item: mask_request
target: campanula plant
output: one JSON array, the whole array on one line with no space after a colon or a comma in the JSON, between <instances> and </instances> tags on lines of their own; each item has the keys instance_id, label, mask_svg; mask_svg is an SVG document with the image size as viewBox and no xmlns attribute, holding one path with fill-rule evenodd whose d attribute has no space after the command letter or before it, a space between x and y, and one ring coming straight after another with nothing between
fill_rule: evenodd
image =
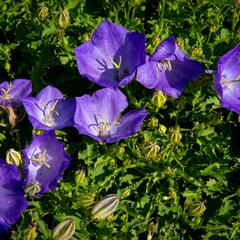
<instances>
[{"instance_id":1,"label":"campanula plant","mask_svg":"<svg viewBox=\"0 0 240 240\"><path fill-rule=\"evenodd\" d=\"M204 71L204 70L200 63L195 60L190 59L178 46L175 41L175 37L169 37L162 41L156 49L152 56L148 57L147 55L146 63L138 68L137 73L136 79L146 88L159 90L165 93L165 94L174 98L178 98L185 88L187 84L200 76Z\"/></svg>"},{"instance_id":2,"label":"campanula plant","mask_svg":"<svg viewBox=\"0 0 240 240\"><path fill-rule=\"evenodd\" d=\"M144 119L148 114L146 110L142 109L133 110L122 116L121 117L121 112L128 106L128 102L126 96L119 90L113 90L109 88L105 88L95 92L92 96L86 94L80 97L76 98L77 105L74 119L75 123L75 126L78 130L80 134L84 134L89 136L98 141L104 142L111 143L115 142L121 139L125 139L134 134L138 131L143 123Z\"/></svg>"},{"instance_id":3,"label":"campanula plant","mask_svg":"<svg viewBox=\"0 0 240 240\"><path fill-rule=\"evenodd\" d=\"M143 34L135 32L130 32L125 28L119 25L113 23L105 19L97 28L92 35L92 39L84 43L75 49L76 58L79 72L82 75L101 86L106 87L115 88L128 83L134 78L137 67L145 63L145 37Z\"/></svg>"},{"instance_id":4,"label":"campanula plant","mask_svg":"<svg viewBox=\"0 0 240 240\"><path fill-rule=\"evenodd\" d=\"M21 177L20 173L15 165L9 165L4 161L0 159L0 234L8 229L9 225L15 224L20 217L20 216L30 204L27 201L24 196L24 183Z\"/></svg>"},{"instance_id":5,"label":"campanula plant","mask_svg":"<svg viewBox=\"0 0 240 240\"><path fill-rule=\"evenodd\" d=\"M48 86L43 89L37 94L36 98L32 97L28 97L23 100L23 105L29 117L29 121L33 124L32 125L35 129L50 130L54 130L59 129L73 125L73 120L75 109L75 98L69 99L65 99L62 93L56 88L52 86Z\"/></svg>"},{"instance_id":6,"label":"campanula plant","mask_svg":"<svg viewBox=\"0 0 240 240\"><path fill-rule=\"evenodd\" d=\"M228 109L240 114L240 44L238 44L238 45L229 51L220 58L217 63L217 71L215 75L214 84L216 90L220 96L221 98L221 105Z\"/></svg>"},{"instance_id":7,"label":"campanula plant","mask_svg":"<svg viewBox=\"0 0 240 240\"><path fill-rule=\"evenodd\" d=\"M70 165L70 157L64 150L64 143L58 141L52 131L47 131L42 135L34 135L31 144L23 150L24 160L24 171L26 176L26 180L27 186L25 191L31 195L40 194L47 192L56 188L57 181L61 179L62 172Z\"/></svg>"}]
</instances>

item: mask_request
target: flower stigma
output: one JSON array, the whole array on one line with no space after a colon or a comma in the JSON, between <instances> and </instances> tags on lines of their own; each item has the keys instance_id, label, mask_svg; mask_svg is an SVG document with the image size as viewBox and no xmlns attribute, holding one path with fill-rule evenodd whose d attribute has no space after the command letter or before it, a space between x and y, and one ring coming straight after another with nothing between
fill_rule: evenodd
<instances>
[{"instance_id":1,"label":"flower stigma","mask_svg":"<svg viewBox=\"0 0 240 240\"><path fill-rule=\"evenodd\" d=\"M57 104L59 100L55 100L52 107L49 107L49 103L51 103L51 101L50 101L46 104L45 104L43 109L38 106L43 113L43 115L42 122L46 125L50 127L54 127L56 125L53 114L55 113L58 117L59 115L59 111L58 113L55 109Z\"/></svg>"},{"instance_id":2,"label":"flower stigma","mask_svg":"<svg viewBox=\"0 0 240 240\"><path fill-rule=\"evenodd\" d=\"M117 63L112 59L114 58L110 57L110 60L113 65L115 69L120 69L122 62L122 58L123 57L119 56L119 63Z\"/></svg>"},{"instance_id":3,"label":"flower stigma","mask_svg":"<svg viewBox=\"0 0 240 240\"><path fill-rule=\"evenodd\" d=\"M34 162L35 162L40 165L42 166L46 166L47 168L51 168L50 167L49 163L47 163L46 158L46 149L42 150L44 151L35 154L33 153L31 158L30 159Z\"/></svg>"},{"instance_id":4,"label":"flower stigma","mask_svg":"<svg viewBox=\"0 0 240 240\"><path fill-rule=\"evenodd\" d=\"M157 66L158 70L162 72L163 71L167 70L170 71L172 70L172 66L170 60L161 60L157 62Z\"/></svg>"},{"instance_id":5,"label":"flower stigma","mask_svg":"<svg viewBox=\"0 0 240 240\"><path fill-rule=\"evenodd\" d=\"M13 100L12 96L8 93L11 91L12 87L12 83L10 82L7 88L8 89L1 88L1 91L3 95L0 96L0 98L8 102L12 102Z\"/></svg>"}]
</instances>

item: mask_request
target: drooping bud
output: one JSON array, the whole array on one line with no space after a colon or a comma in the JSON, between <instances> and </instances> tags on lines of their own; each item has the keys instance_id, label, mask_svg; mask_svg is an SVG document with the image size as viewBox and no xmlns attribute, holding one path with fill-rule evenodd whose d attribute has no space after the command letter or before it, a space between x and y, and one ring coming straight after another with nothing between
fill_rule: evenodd
<instances>
[{"instance_id":1,"label":"drooping bud","mask_svg":"<svg viewBox=\"0 0 240 240\"><path fill-rule=\"evenodd\" d=\"M25 188L25 193L29 195L30 197L34 197L35 195L41 191L40 183L38 182L30 182L32 181L28 182Z\"/></svg>"},{"instance_id":2,"label":"drooping bud","mask_svg":"<svg viewBox=\"0 0 240 240\"><path fill-rule=\"evenodd\" d=\"M180 131L179 127L175 127L177 128L171 128L170 130L170 134L169 136L171 144L176 145L179 143L180 143L181 139L182 139L182 135Z\"/></svg>"},{"instance_id":3,"label":"drooping bud","mask_svg":"<svg viewBox=\"0 0 240 240\"><path fill-rule=\"evenodd\" d=\"M206 208L203 202L199 201L198 202L191 204L188 211L190 216L194 217L198 217L202 215L206 209Z\"/></svg>"},{"instance_id":4,"label":"drooping bud","mask_svg":"<svg viewBox=\"0 0 240 240\"><path fill-rule=\"evenodd\" d=\"M85 180L86 175L84 170L83 169L81 170L76 171L75 176L75 181L77 185L84 185L86 181Z\"/></svg>"},{"instance_id":5,"label":"drooping bud","mask_svg":"<svg viewBox=\"0 0 240 240\"><path fill-rule=\"evenodd\" d=\"M154 117L150 118L148 125L150 128L157 128L158 126L158 119Z\"/></svg>"},{"instance_id":6,"label":"drooping bud","mask_svg":"<svg viewBox=\"0 0 240 240\"><path fill-rule=\"evenodd\" d=\"M164 134L166 133L167 128L162 124L160 124L159 127L159 131Z\"/></svg>"},{"instance_id":7,"label":"drooping bud","mask_svg":"<svg viewBox=\"0 0 240 240\"><path fill-rule=\"evenodd\" d=\"M158 91L154 93L152 99L151 98L151 103L158 108L158 109L163 107L167 99L165 95L164 95L162 91Z\"/></svg>"},{"instance_id":8,"label":"drooping bud","mask_svg":"<svg viewBox=\"0 0 240 240\"><path fill-rule=\"evenodd\" d=\"M66 220L60 223L53 229L52 240L70 240L72 237L75 231L75 221L72 219L66 219Z\"/></svg>"},{"instance_id":9,"label":"drooping bud","mask_svg":"<svg viewBox=\"0 0 240 240\"><path fill-rule=\"evenodd\" d=\"M94 202L95 197L94 194L88 193L82 193L78 196L78 200L77 201L79 205L83 207L87 207L91 206Z\"/></svg>"},{"instance_id":10,"label":"drooping bud","mask_svg":"<svg viewBox=\"0 0 240 240\"><path fill-rule=\"evenodd\" d=\"M65 29L66 28L70 25L70 18L69 14L67 10L63 10L59 13L58 24L59 28Z\"/></svg>"},{"instance_id":11,"label":"drooping bud","mask_svg":"<svg viewBox=\"0 0 240 240\"><path fill-rule=\"evenodd\" d=\"M48 16L49 15L49 11L48 7L47 7L43 4L39 9L38 18L40 21L44 21Z\"/></svg>"},{"instance_id":12,"label":"drooping bud","mask_svg":"<svg viewBox=\"0 0 240 240\"><path fill-rule=\"evenodd\" d=\"M150 160L158 158L160 159L159 153L160 149L160 146L155 142L146 141L144 144L143 149L143 153L146 158L146 160Z\"/></svg>"},{"instance_id":13,"label":"drooping bud","mask_svg":"<svg viewBox=\"0 0 240 240\"><path fill-rule=\"evenodd\" d=\"M100 220L105 218L111 214L115 211L119 203L119 199L120 200L118 196L114 194L112 194L107 196L96 204L93 208L91 212L91 215L92 219L96 220Z\"/></svg>"},{"instance_id":14,"label":"drooping bud","mask_svg":"<svg viewBox=\"0 0 240 240\"><path fill-rule=\"evenodd\" d=\"M11 148L12 149L9 149L6 153L6 162L9 164L15 164L18 168L22 162L22 158L21 154L17 151Z\"/></svg>"},{"instance_id":15,"label":"drooping bud","mask_svg":"<svg viewBox=\"0 0 240 240\"><path fill-rule=\"evenodd\" d=\"M23 236L23 240L34 240L36 239L38 234L37 231L37 227L36 223L34 223L28 227L24 232Z\"/></svg>"}]
</instances>

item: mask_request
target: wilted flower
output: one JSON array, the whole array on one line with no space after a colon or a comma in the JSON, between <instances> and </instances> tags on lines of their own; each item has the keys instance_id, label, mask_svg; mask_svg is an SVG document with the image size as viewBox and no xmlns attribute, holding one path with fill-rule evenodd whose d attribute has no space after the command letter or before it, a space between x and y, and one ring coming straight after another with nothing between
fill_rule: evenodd
<instances>
[{"instance_id":1,"label":"wilted flower","mask_svg":"<svg viewBox=\"0 0 240 240\"><path fill-rule=\"evenodd\" d=\"M36 223L32 223L24 232L23 236L23 240L34 240L36 239L38 235L37 230L37 225Z\"/></svg>"},{"instance_id":2,"label":"wilted flower","mask_svg":"<svg viewBox=\"0 0 240 240\"><path fill-rule=\"evenodd\" d=\"M22 99L23 99L29 95L32 91L32 85L30 80L22 79L16 79L15 81L9 82L6 81L0 84L0 105L5 106L19 107L22 103Z\"/></svg>"},{"instance_id":3,"label":"wilted flower","mask_svg":"<svg viewBox=\"0 0 240 240\"><path fill-rule=\"evenodd\" d=\"M54 130L59 129L73 125L73 120L75 109L76 104L74 99L65 99L62 93L56 88L51 86L47 86L37 94L36 98L32 97L28 97L23 100L23 105L26 111L29 116L29 120L32 124L34 128L38 129L49 130Z\"/></svg>"},{"instance_id":4,"label":"wilted flower","mask_svg":"<svg viewBox=\"0 0 240 240\"><path fill-rule=\"evenodd\" d=\"M130 32L122 26L112 23L105 19L97 28L94 32L91 40L84 43L75 49L77 63L80 74L86 77L90 80L104 87L116 88L119 86L124 85L131 81L134 77L137 67L145 63L145 37L142 33Z\"/></svg>"},{"instance_id":5,"label":"wilted flower","mask_svg":"<svg viewBox=\"0 0 240 240\"><path fill-rule=\"evenodd\" d=\"M16 166L20 166L20 165L22 162L22 157L20 153L20 152L17 151L11 148L12 149L9 149L6 153L6 162L9 164L15 164Z\"/></svg>"},{"instance_id":6,"label":"wilted flower","mask_svg":"<svg viewBox=\"0 0 240 240\"><path fill-rule=\"evenodd\" d=\"M92 219L99 220L106 218L108 216L113 213L116 209L119 203L119 198L117 195L113 194L107 196L96 204L93 208L91 212L91 215Z\"/></svg>"},{"instance_id":7,"label":"wilted flower","mask_svg":"<svg viewBox=\"0 0 240 240\"><path fill-rule=\"evenodd\" d=\"M168 37L157 47L153 55L150 57L147 56L147 63L139 67L137 71L137 75L136 79L144 86L150 89L154 89L163 91L167 95L176 98L182 93L186 86L188 82L192 81L201 75L204 71L204 70L200 63L196 61L191 59L187 56L180 49L177 45L175 41L174 37Z\"/></svg>"},{"instance_id":8,"label":"wilted flower","mask_svg":"<svg viewBox=\"0 0 240 240\"><path fill-rule=\"evenodd\" d=\"M214 85L216 90L220 96L221 98L221 102L222 106L239 114L240 114L240 66L239 62L240 56L240 44L237 45L237 46L228 52L219 59L217 65L217 72L215 76Z\"/></svg>"},{"instance_id":9,"label":"wilted flower","mask_svg":"<svg viewBox=\"0 0 240 240\"><path fill-rule=\"evenodd\" d=\"M25 210L29 205L27 201L24 197L24 189L23 191L24 184L21 178L21 176L16 166L14 165L9 165L1 159L0 161L0 216L0 233L7 230L8 226L16 223L20 216Z\"/></svg>"},{"instance_id":10,"label":"wilted flower","mask_svg":"<svg viewBox=\"0 0 240 240\"><path fill-rule=\"evenodd\" d=\"M53 230L52 240L70 240L73 235L75 231L75 221L72 219L68 219L58 224Z\"/></svg>"},{"instance_id":11,"label":"wilted flower","mask_svg":"<svg viewBox=\"0 0 240 240\"><path fill-rule=\"evenodd\" d=\"M79 133L87 135L98 141L110 143L115 142L121 139L125 139L134 134L138 131L142 124L144 119L148 113L143 109L133 110L122 116L119 114L127 107L128 103L125 95L121 91L117 90L116 91L109 88L105 88L95 92L92 97L86 94L80 97L76 97L77 104L76 111L74 119L75 123L75 127L78 129Z\"/></svg>"},{"instance_id":12,"label":"wilted flower","mask_svg":"<svg viewBox=\"0 0 240 240\"><path fill-rule=\"evenodd\" d=\"M34 195L33 193L37 194L41 194L50 190L55 189L57 181L61 179L61 175L64 170L69 166L70 162L70 157L64 150L64 144L56 139L53 133L48 131L41 135L34 135L31 143L28 147L23 150L24 158L24 169L26 177L27 186L25 191L30 193L30 195ZM38 190L40 186L40 191Z\"/></svg>"},{"instance_id":13,"label":"wilted flower","mask_svg":"<svg viewBox=\"0 0 240 240\"><path fill-rule=\"evenodd\" d=\"M48 7L43 4L43 5L40 6L38 16L39 20L43 21L48 17L49 13L49 11Z\"/></svg>"}]
</instances>

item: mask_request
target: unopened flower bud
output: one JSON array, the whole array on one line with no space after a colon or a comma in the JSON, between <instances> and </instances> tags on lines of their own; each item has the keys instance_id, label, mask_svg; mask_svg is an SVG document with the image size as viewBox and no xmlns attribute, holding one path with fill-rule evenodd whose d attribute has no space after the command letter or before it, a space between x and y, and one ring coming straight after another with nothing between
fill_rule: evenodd
<instances>
[{"instance_id":1,"label":"unopened flower bud","mask_svg":"<svg viewBox=\"0 0 240 240\"><path fill-rule=\"evenodd\" d=\"M42 5L39 9L38 18L40 21L43 21L48 17L49 13L48 15L49 10L48 7L47 7L44 5Z\"/></svg>"},{"instance_id":2,"label":"unopened flower bud","mask_svg":"<svg viewBox=\"0 0 240 240\"><path fill-rule=\"evenodd\" d=\"M85 183L85 179L86 175L84 170L83 169L81 170L76 171L75 176L75 181L77 185L83 185Z\"/></svg>"},{"instance_id":3,"label":"unopened flower bud","mask_svg":"<svg viewBox=\"0 0 240 240\"><path fill-rule=\"evenodd\" d=\"M94 194L88 193L81 193L78 197L77 203L78 202L80 206L86 207L91 206L94 202L95 197Z\"/></svg>"},{"instance_id":4,"label":"unopened flower bud","mask_svg":"<svg viewBox=\"0 0 240 240\"><path fill-rule=\"evenodd\" d=\"M155 159L157 156L158 158L158 154L160 150L160 146L155 142L152 142L148 141L144 143L143 152L144 156L148 159L147 160L151 159Z\"/></svg>"},{"instance_id":5,"label":"unopened flower bud","mask_svg":"<svg viewBox=\"0 0 240 240\"><path fill-rule=\"evenodd\" d=\"M23 240L34 240L36 239L38 234L37 231L37 225L35 224L33 224L27 228L24 232L23 236Z\"/></svg>"},{"instance_id":6,"label":"unopened flower bud","mask_svg":"<svg viewBox=\"0 0 240 240\"><path fill-rule=\"evenodd\" d=\"M5 69L8 73L10 71L11 67L10 63L8 62L6 62L4 66Z\"/></svg>"},{"instance_id":7,"label":"unopened flower bud","mask_svg":"<svg viewBox=\"0 0 240 240\"><path fill-rule=\"evenodd\" d=\"M189 210L189 215L193 217L198 217L202 215L206 209L205 205L204 204L204 203L199 201L199 202L194 203L190 205Z\"/></svg>"},{"instance_id":8,"label":"unopened flower bud","mask_svg":"<svg viewBox=\"0 0 240 240\"><path fill-rule=\"evenodd\" d=\"M170 130L170 134L169 136L171 144L176 145L179 143L180 143L181 139L182 139L182 135L179 129L177 128L173 128Z\"/></svg>"},{"instance_id":9,"label":"unopened flower bud","mask_svg":"<svg viewBox=\"0 0 240 240\"><path fill-rule=\"evenodd\" d=\"M176 41L177 45L181 48L179 49L184 49L184 39L179 37L177 39L176 37Z\"/></svg>"},{"instance_id":10,"label":"unopened flower bud","mask_svg":"<svg viewBox=\"0 0 240 240\"><path fill-rule=\"evenodd\" d=\"M53 229L52 240L70 240L72 237L75 231L75 221L72 219L68 219L60 223Z\"/></svg>"},{"instance_id":11,"label":"unopened flower bud","mask_svg":"<svg viewBox=\"0 0 240 240\"><path fill-rule=\"evenodd\" d=\"M117 195L113 194L107 196L96 204L93 208L91 212L91 215L92 219L96 220L100 220L105 218L111 214L115 211L119 203L119 198Z\"/></svg>"},{"instance_id":12,"label":"unopened flower bud","mask_svg":"<svg viewBox=\"0 0 240 240\"><path fill-rule=\"evenodd\" d=\"M140 6L142 2L142 0L131 0L131 6L134 7Z\"/></svg>"},{"instance_id":13,"label":"unopened flower bud","mask_svg":"<svg viewBox=\"0 0 240 240\"><path fill-rule=\"evenodd\" d=\"M70 18L69 14L67 10L63 10L59 13L58 24L59 28L65 29L66 28L70 25Z\"/></svg>"},{"instance_id":14,"label":"unopened flower bud","mask_svg":"<svg viewBox=\"0 0 240 240\"><path fill-rule=\"evenodd\" d=\"M125 198L129 196L131 192L132 191L128 188L127 188L125 189L124 189L121 195L121 198Z\"/></svg>"},{"instance_id":15,"label":"unopened flower bud","mask_svg":"<svg viewBox=\"0 0 240 240\"><path fill-rule=\"evenodd\" d=\"M202 48L193 48L192 51L192 56L194 57L198 57L202 56L203 52Z\"/></svg>"},{"instance_id":16,"label":"unopened flower bud","mask_svg":"<svg viewBox=\"0 0 240 240\"><path fill-rule=\"evenodd\" d=\"M150 128L157 128L158 126L158 119L154 117L150 118L148 125Z\"/></svg>"},{"instance_id":17,"label":"unopened flower bud","mask_svg":"<svg viewBox=\"0 0 240 240\"><path fill-rule=\"evenodd\" d=\"M158 109L163 107L167 99L165 95L164 95L162 91L158 91L154 93L152 99L151 98L151 103L158 108Z\"/></svg>"},{"instance_id":18,"label":"unopened flower bud","mask_svg":"<svg viewBox=\"0 0 240 240\"><path fill-rule=\"evenodd\" d=\"M17 151L11 148L12 149L9 149L6 153L6 162L9 164L15 164L18 168L22 162L22 158L21 154Z\"/></svg>"},{"instance_id":19,"label":"unopened flower bud","mask_svg":"<svg viewBox=\"0 0 240 240\"><path fill-rule=\"evenodd\" d=\"M160 44L161 40L158 36L154 36L156 37L153 37L151 44L152 47L155 48Z\"/></svg>"},{"instance_id":20,"label":"unopened flower bud","mask_svg":"<svg viewBox=\"0 0 240 240\"><path fill-rule=\"evenodd\" d=\"M164 134L166 133L167 128L162 124L160 124L159 127L159 131Z\"/></svg>"},{"instance_id":21,"label":"unopened flower bud","mask_svg":"<svg viewBox=\"0 0 240 240\"><path fill-rule=\"evenodd\" d=\"M123 155L125 151L125 149L124 145L121 145L118 149L117 153L119 154L117 155Z\"/></svg>"},{"instance_id":22,"label":"unopened flower bud","mask_svg":"<svg viewBox=\"0 0 240 240\"><path fill-rule=\"evenodd\" d=\"M32 181L28 182L25 188L25 193L32 197L33 197L38 193L41 191L40 183L36 181L37 182L33 182Z\"/></svg>"}]
</instances>

